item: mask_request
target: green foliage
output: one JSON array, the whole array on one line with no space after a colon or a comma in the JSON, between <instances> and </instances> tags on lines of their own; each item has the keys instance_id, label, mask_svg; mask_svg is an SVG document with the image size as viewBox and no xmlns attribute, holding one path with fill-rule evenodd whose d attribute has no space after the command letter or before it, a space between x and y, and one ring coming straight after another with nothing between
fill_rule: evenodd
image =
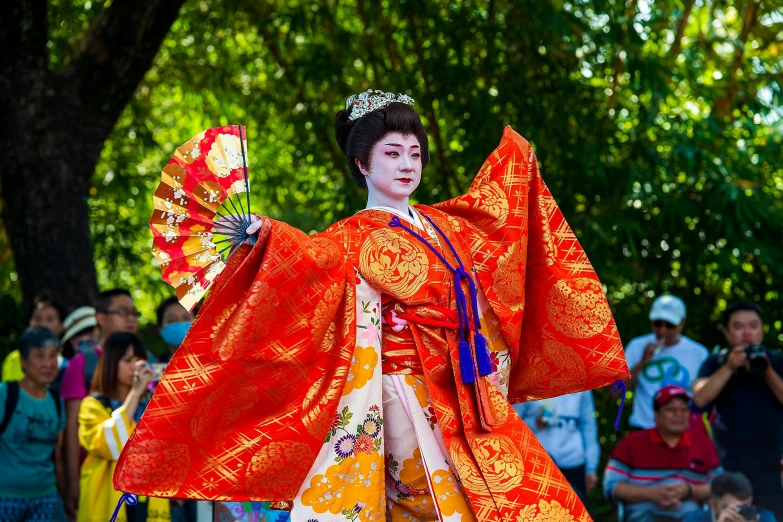
<instances>
[{"instance_id":1,"label":"green foliage","mask_svg":"<svg viewBox=\"0 0 783 522\"><path fill-rule=\"evenodd\" d=\"M776 304L783 289L781 127L781 62L783 17L772 4L737 0L519 1L464 2L392 0L306 3L299 1L204 0L187 2L145 79L118 122L96 169L90 201L99 286L129 286L147 321L152 321L155 304L170 294L152 260L147 222L160 170L179 144L206 127L234 123L247 125L254 210L311 232L364 207L364 195L353 183L333 137L334 115L348 95L371 87L411 94L430 132L432 162L416 195L420 203L436 202L463 192L508 123L535 145L543 175L605 285L624 342L648 330L646 315L653 297L667 291L682 296L689 306L687 334L709 346L722 342L716 323L729 300L751 299L767 307L767 344L777 346L783 338L783 315ZM51 1L51 67L59 67L103 7L103 3ZM613 446L614 399L598 394L604 454ZM11 262L4 255L0 292L19 299Z\"/></svg>"}]
</instances>

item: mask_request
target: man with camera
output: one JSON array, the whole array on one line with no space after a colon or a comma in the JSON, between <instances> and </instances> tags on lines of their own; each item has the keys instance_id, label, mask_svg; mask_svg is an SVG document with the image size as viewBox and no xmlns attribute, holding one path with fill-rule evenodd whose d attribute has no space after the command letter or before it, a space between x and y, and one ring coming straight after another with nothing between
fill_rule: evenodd
<instances>
[{"instance_id":1,"label":"man with camera","mask_svg":"<svg viewBox=\"0 0 783 522\"><path fill-rule=\"evenodd\" d=\"M699 373L699 378L694 385L694 403L700 407L714 405L717 413L713 428L713 435L724 469L745 473L753 485L756 502L774 512L777 518L783 520L783 490L779 466L783 445L783 355L763 347L763 321L761 308L754 303L740 302L728 307L724 314L723 332L730 347L707 358Z\"/></svg>"},{"instance_id":2,"label":"man with camera","mask_svg":"<svg viewBox=\"0 0 783 522\"><path fill-rule=\"evenodd\" d=\"M714 478L711 484L711 492L708 511L700 510L689 513L682 522L776 522L775 516L768 510L764 508L758 508L753 505L752 487L749 481L743 474L734 472L726 472Z\"/></svg>"}]
</instances>

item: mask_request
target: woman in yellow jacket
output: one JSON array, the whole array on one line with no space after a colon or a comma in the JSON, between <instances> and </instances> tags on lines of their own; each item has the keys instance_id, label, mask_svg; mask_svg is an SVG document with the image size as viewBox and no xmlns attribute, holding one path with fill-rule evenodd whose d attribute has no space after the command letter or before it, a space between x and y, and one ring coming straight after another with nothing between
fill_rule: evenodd
<instances>
[{"instance_id":1,"label":"woman in yellow jacket","mask_svg":"<svg viewBox=\"0 0 783 522\"><path fill-rule=\"evenodd\" d=\"M112 516L122 493L113 489L112 479L117 459L141 415L145 404L142 399L147 393L153 374L146 361L146 351L141 341L136 335L128 333L116 333L107 338L92 384L92 395L83 400L80 407L78 435L80 444L89 453L81 468L78 522L107 522ZM117 518L117 522L170 522L169 503L167 499L141 497L136 506L123 506Z\"/></svg>"}]
</instances>

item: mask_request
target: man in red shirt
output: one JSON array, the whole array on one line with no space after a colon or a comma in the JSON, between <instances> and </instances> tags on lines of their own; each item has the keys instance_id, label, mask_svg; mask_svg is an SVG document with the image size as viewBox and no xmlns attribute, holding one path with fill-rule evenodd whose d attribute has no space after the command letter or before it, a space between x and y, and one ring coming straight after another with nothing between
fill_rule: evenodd
<instances>
[{"instance_id":1,"label":"man in red shirt","mask_svg":"<svg viewBox=\"0 0 783 522\"><path fill-rule=\"evenodd\" d=\"M699 509L698 502L710 499L710 481L722 471L713 443L704 433L689 428L689 394L683 387L669 385L658 390L653 401L655 427L630 433L620 441L607 465L604 481L604 491L607 498L623 504L624 522L643 522L662 519L675 521L683 519L687 513Z\"/></svg>"}]
</instances>

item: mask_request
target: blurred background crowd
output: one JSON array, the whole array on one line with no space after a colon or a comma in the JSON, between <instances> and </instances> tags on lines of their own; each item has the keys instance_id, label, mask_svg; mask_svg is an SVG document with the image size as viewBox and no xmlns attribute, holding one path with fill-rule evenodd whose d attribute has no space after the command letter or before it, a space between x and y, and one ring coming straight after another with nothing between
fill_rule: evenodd
<instances>
[{"instance_id":1,"label":"blurred background crowd","mask_svg":"<svg viewBox=\"0 0 783 522\"><path fill-rule=\"evenodd\" d=\"M726 347L710 353L703 345L681 333L686 323L686 304L678 297L668 294L655 299L648 315L651 332L632 339L625 348L632 379L626 383L633 401L629 432L609 449L608 462L602 466L598 432L598 416L591 391L514 405L518 414L529 425L582 500L596 511L597 520L605 516L587 495L598 488L619 519L634 522L775 521L783 512L783 355L764 346L764 316L761 307L749 301L730 304L722 319ZM9 472L0 475L0 519L9 521L50 520L106 521L111 517L120 496L110 482L121 451L142 416L168 361L182 343L195 316L170 297L156 307L156 332L166 349L154 355L137 334L139 313L128 290L114 289L100 293L93 306L79 307L66 316L57 300L35 300L27 328L19 335L18 348L4 359L0 387L0 466ZM147 497L126 508L128 521L206 521L193 501ZM287 516L264 507L269 518Z\"/></svg>"}]
</instances>

